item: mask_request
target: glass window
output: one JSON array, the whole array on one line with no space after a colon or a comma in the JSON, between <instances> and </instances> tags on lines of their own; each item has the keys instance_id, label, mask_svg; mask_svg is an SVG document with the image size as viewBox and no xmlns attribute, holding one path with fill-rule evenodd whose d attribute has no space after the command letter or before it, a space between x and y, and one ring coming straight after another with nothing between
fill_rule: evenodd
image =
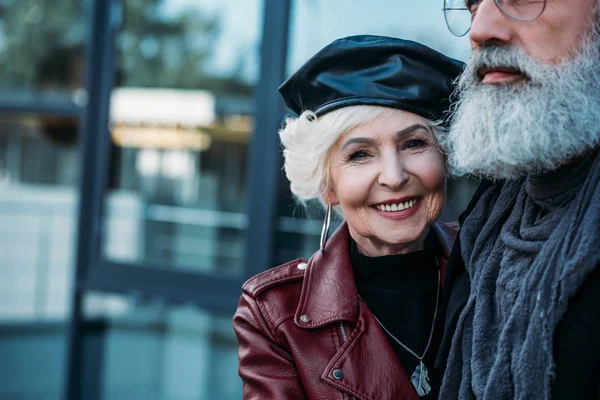
<instances>
[{"instance_id":1,"label":"glass window","mask_svg":"<svg viewBox=\"0 0 600 400\"><path fill-rule=\"evenodd\" d=\"M384 35L417 41L454 58L463 59L468 55L469 48L468 35L459 39L450 33L446 26L442 9L442 1L414 1L364 0L354 1L351 5L345 0L297 0L292 2L293 7L290 34L290 44L287 67L288 74L292 73L320 49L334 40L346 36L364 34Z\"/></svg>"},{"instance_id":2,"label":"glass window","mask_svg":"<svg viewBox=\"0 0 600 400\"><path fill-rule=\"evenodd\" d=\"M188 0L125 2L125 24L117 39L118 58L115 89L112 94L110 135L112 140L112 161L105 219L104 255L109 259L230 276L238 275L243 265L246 198L246 170L248 146L253 125L254 93L258 78L262 0L195 1Z\"/></svg>"},{"instance_id":3,"label":"glass window","mask_svg":"<svg viewBox=\"0 0 600 400\"><path fill-rule=\"evenodd\" d=\"M449 56L463 60L468 56L469 50L468 36L458 38L452 35L446 27L442 10L442 1L409 1L369 0L354 1L351 5L346 0L297 0L292 2L292 12L287 69L287 74L291 75L306 61L323 47L338 38L352 35L371 34L399 37L423 43ZM319 249L319 242L324 212L315 204L311 205L308 210L303 210L303 206L296 203L289 189L289 183L284 176L282 180L277 225L276 263L281 263L300 257L308 258ZM448 199L441 221L455 221L459 214L466 205L476 186L476 181L450 181L448 187ZM336 219L336 224L332 224L330 234L340 221Z\"/></svg>"},{"instance_id":4,"label":"glass window","mask_svg":"<svg viewBox=\"0 0 600 400\"><path fill-rule=\"evenodd\" d=\"M121 296L92 293L86 296L84 304L84 371L85 383L82 398L116 400L143 399L148 400L203 399L236 400L242 398L242 384L238 374L237 342L232 327L231 316L217 316L191 306L173 306L158 302L146 302ZM96 360L102 360L100 368Z\"/></svg>"},{"instance_id":5,"label":"glass window","mask_svg":"<svg viewBox=\"0 0 600 400\"><path fill-rule=\"evenodd\" d=\"M85 43L88 32L86 13L89 1L79 0L42 1L36 0L5 0L0 2L0 100L21 101L39 100L39 94L62 98L80 105L83 98Z\"/></svg>"},{"instance_id":6,"label":"glass window","mask_svg":"<svg viewBox=\"0 0 600 400\"><path fill-rule=\"evenodd\" d=\"M12 117L0 116L0 278L0 363L0 399L61 399L64 380L67 323L70 312L76 233L79 164L77 142L78 121L50 116L34 115L25 117Z\"/></svg>"}]
</instances>

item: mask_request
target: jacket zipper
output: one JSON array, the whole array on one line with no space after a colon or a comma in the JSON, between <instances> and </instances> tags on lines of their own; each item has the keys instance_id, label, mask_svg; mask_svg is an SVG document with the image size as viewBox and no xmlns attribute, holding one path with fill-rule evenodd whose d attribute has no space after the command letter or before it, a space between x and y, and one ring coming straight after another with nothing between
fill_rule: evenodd
<instances>
[{"instance_id":1,"label":"jacket zipper","mask_svg":"<svg viewBox=\"0 0 600 400\"><path fill-rule=\"evenodd\" d=\"M342 323L341 320L339 324L341 332L344 342L346 342L348 338L347 335L346 331L343 325L343 321ZM353 400L356 400L356 397L352 397Z\"/></svg>"},{"instance_id":2,"label":"jacket zipper","mask_svg":"<svg viewBox=\"0 0 600 400\"><path fill-rule=\"evenodd\" d=\"M345 343L347 340L347 335L345 329L343 325L343 322L340 322L340 329Z\"/></svg>"}]
</instances>

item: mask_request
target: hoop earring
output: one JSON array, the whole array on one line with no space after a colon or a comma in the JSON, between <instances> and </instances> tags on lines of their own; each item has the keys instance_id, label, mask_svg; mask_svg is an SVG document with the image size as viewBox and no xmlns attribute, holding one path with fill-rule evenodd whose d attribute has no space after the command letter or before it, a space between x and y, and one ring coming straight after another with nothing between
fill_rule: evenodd
<instances>
[{"instance_id":1,"label":"hoop earring","mask_svg":"<svg viewBox=\"0 0 600 400\"><path fill-rule=\"evenodd\" d=\"M321 234L320 243L320 250L323 251L326 242L328 237L330 225L332 210L332 206L333 205L329 204L328 205L323 225Z\"/></svg>"}]
</instances>

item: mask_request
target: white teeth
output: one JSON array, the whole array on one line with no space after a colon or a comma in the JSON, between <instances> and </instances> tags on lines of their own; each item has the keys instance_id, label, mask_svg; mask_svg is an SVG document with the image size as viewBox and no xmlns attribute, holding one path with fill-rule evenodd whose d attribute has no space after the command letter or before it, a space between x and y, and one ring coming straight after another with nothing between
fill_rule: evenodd
<instances>
[{"instance_id":1,"label":"white teeth","mask_svg":"<svg viewBox=\"0 0 600 400\"><path fill-rule=\"evenodd\" d=\"M411 208L415 205L416 201L417 200L411 200L404 203L394 204L378 205L376 206L379 210L389 212L401 211L407 209Z\"/></svg>"}]
</instances>

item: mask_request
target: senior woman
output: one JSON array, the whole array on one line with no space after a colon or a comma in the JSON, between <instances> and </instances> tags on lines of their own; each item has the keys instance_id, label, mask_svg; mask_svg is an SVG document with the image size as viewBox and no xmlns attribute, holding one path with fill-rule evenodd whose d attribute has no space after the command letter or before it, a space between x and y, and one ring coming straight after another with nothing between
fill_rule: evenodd
<instances>
[{"instance_id":1,"label":"senior woman","mask_svg":"<svg viewBox=\"0 0 600 400\"><path fill-rule=\"evenodd\" d=\"M244 380L244 399L412 399L437 397L444 365L436 362L444 325L443 281L445 268L455 232L437 221L445 203L445 158L438 145L436 135L443 127L442 120L447 109L453 81L462 70L462 64L416 42L377 36L356 36L337 40L320 51L281 86L280 91L288 107L299 116L287 119L280 135L284 149L285 169L293 194L302 202L319 199L327 210L320 248L309 260L295 260L257 275L245 283L233 324L239 341L240 376ZM326 241L333 208L345 219L338 230Z\"/></svg>"}]
</instances>

